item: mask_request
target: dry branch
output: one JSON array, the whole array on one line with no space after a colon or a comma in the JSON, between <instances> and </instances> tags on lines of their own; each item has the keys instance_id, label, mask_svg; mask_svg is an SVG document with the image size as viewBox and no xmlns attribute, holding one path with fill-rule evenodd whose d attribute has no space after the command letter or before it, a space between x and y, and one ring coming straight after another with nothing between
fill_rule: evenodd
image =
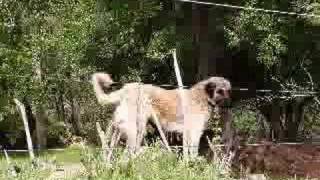
<instances>
[{"instance_id":1,"label":"dry branch","mask_svg":"<svg viewBox=\"0 0 320 180\"><path fill-rule=\"evenodd\" d=\"M96 122L96 126L98 133L99 137L100 137L102 149L102 157L104 162L107 162L107 150L108 146L107 143L107 139L106 134L102 129L99 122Z\"/></svg>"},{"instance_id":2,"label":"dry branch","mask_svg":"<svg viewBox=\"0 0 320 180\"><path fill-rule=\"evenodd\" d=\"M213 145L211 141L207 136L206 138L209 145L209 147L213 154L213 162L217 163L218 166L223 167L220 169L224 172L221 173L228 174L231 172L231 164L228 157L230 156L223 155L222 150L216 147L223 147L219 145Z\"/></svg>"},{"instance_id":3,"label":"dry branch","mask_svg":"<svg viewBox=\"0 0 320 180\"><path fill-rule=\"evenodd\" d=\"M161 137L166 147L169 152L172 152L168 142L164 133L161 126L159 121L154 111L152 111L152 118L154 121L157 127Z\"/></svg>"},{"instance_id":4,"label":"dry branch","mask_svg":"<svg viewBox=\"0 0 320 180\"><path fill-rule=\"evenodd\" d=\"M113 151L114 146L117 144L120 139L121 133L119 129L115 128L115 131L113 132L109 148L108 148L109 150L106 161L109 162L111 161L111 159Z\"/></svg>"}]
</instances>

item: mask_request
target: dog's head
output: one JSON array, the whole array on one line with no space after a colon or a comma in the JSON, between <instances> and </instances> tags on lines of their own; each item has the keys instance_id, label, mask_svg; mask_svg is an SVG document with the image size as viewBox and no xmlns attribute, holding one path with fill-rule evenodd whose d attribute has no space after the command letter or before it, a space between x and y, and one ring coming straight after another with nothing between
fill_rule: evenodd
<instances>
[{"instance_id":1,"label":"dog's head","mask_svg":"<svg viewBox=\"0 0 320 180\"><path fill-rule=\"evenodd\" d=\"M210 78L204 81L203 80L204 89L208 97L208 101L211 105L216 106L222 106L226 105L227 106L230 104L231 100L231 85L230 81L222 77L210 77Z\"/></svg>"},{"instance_id":2,"label":"dog's head","mask_svg":"<svg viewBox=\"0 0 320 180\"><path fill-rule=\"evenodd\" d=\"M99 86L104 87L109 87L113 82L113 80L112 80L110 75L106 73L100 72L96 72L98 73L94 73L91 77L91 82L93 83L97 83Z\"/></svg>"}]
</instances>

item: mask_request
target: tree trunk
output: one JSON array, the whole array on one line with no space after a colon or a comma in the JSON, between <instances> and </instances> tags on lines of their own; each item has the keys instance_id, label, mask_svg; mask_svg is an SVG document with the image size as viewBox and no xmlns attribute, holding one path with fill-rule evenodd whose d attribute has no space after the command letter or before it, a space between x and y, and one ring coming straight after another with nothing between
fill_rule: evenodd
<instances>
[{"instance_id":1,"label":"tree trunk","mask_svg":"<svg viewBox=\"0 0 320 180\"><path fill-rule=\"evenodd\" d=\"M209 73L208 66L209 54L210 46L209 48L208 37L208 9L206 8L201 8L197 5L192 4L192 10L193 8L192 14L192 29L194 36L194 40L197 45L198 58L197 81L207 78Z\"/></svg>"},{"instance_id":2,"label":"tree trunk","mask_svg":"<svg viewBox=\"0 0 320 180\"><path fill-rule=\"evenodd\" d=\"M270 136L266 138L274 141L276 141L280 140L283 136L282 128L280 118L280 106L279 102L275 101L270 104L268 104L258 107L258 108L260 111L264 116L266 120L270 125Z\"/></svg>"},{"instance_id":3,"label":"tree trunk","mask_svg":"<svg viewBox=\"0 0 320 180\"><path fill-rule=\"evenodd\" d=\"M237 167L237 166L239 162L238 156L239 150L239 146L240 144L239 139L237 135L236 128L235 130L232 118L232 110L228 108L222 108L220 112L221 116L222 116L223 128L222 140L225 146L225 153L227 154L228 158L228 164L229 162L232 167Z\"/></svg>"},{"instance_id":4,"label":"tree trunk","mask_svg":"<svg viewBox=\"0 0 320 180\"><path fill-rule=\"evenodd\" d=\"M35 111L36 117L36 127L37 143L37 147L40 149L46 148L47 144L48 124L48 114L47 110L45 106L46 101L42 100L47 98L43 97L40 97L36 106L36 113ZM32 60L33 58L33 65L34 69L33 70L35 74L34 78L37 83L39 90L39 92L42 92L44 87L42 86L44 81L44 77L45 73L43 71L43 67L44 65L41 56L41 51L35 51L34 50Z\"/></svg>"},{"instance_id":5,"label":"tree trunk","mask_svg":"<svg viewBox=\"0 0 320 180\"><path fill-rule=\"evenodd\" d=\"M37 107L36 118L36 123L37 141L37 148L39 149L43 149L47 147L47 143L48 129L48 113L44 106L43 105L39 105L38 109Z\"/></svg>"},{"instance_id":6,"label":"tree trunk","mask_svg":"<svg viewBox=\"0 0 320 180\"><path fill-rule=\"evenodd\" d=\"M278 140L282 140L284 136L283 129L281 125L280 112L280 106L279 102L274 102L272 105L271 116L271 120L270 118L271 123L271 127L273 132L272 134L273 138L272 139L277 141Z\"/></svg>"},{"instance_id":7,"label":"tree trunk","mask_svg":"<svg viewBox=\"0 0 320 180\"><path fill-rule=\"evenodd\" d=\"M71 105L71 122L73 129L75 135L80 136L82 133L81 128L82 130L81 123L80 106L78 102L75 98L72 98Z\"/></svg>"},{"instance_id":8,"label":"tree trunk","mask_svg":"<svg viewBox=\"0 0 320 180\"><path fill-rule=\"evenodd\" d=\"M288 141L293 142L294 142L298 141L298 137L299 129L303 123L304 119L304 107L305 103L303 102L296 101L287 105L288 107L289 105L288 109L292 110L288 112L288 119L286 119L287 125L287 137Z\"/></svg>"},{"instance_id":9,"label":"tree trunk","mask_svg":"<svg viewBox=\"0 0 320 180\"><path fill-rule=\"evenodd\" d=\"M64 107L64 101L63 94L63 90L61 90L61 86L56 95L56 109L59 121L64 122L67 126L68 122L66 120L65 114L66 115Z\"/></svg>"},{"instance_id":10,"label":"tree trunk","mask_svg":"<svg viewBox=\"0 0 320 180\"><path fill-rule=\"evenodd\" d=\"M299 130L302 127L304 119L304 107L313 97L303 97L301 98L299 97L289 102L282 102L282 103L278 100L273 101L272 104L270 104L259 107L259 109L266 118L268 123L270 123L273 134L272 140L283 140L291 142L296 142L298 139Z\"/></svg>"},{"instance_id":11,"label":"tree trunk","mask_svg":"<svg viewBox=\"0 0 320 180\"><path fill-rule=\"evenodd\" d=\"M269 124L266 123L265 118L263 118L263 115L259 114L257 114L256 118L258 122L258 126L257 139L259 140L263 139L268 141L272 140L269 138L271 137L270 132L270 128Z\"/></svg>"}]
</instances>

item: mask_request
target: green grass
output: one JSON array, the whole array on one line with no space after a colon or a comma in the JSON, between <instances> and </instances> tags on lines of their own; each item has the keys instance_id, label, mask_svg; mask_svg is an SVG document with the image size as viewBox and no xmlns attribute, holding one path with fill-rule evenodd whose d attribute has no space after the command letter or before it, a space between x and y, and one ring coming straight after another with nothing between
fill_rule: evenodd
<instances>
[{"instance_id":1,"label":"green grass","mask_svg":"<svg viewBox=\"0 0 320 180\"><path fill-rule=\"evenodd\" d=\"M80 164L80 157L81 151L79 148L75 148L71 147L63 151L44 151L39 153L35 152L38 162L41 162L39 167L33 167L28 154L23 152L9 153L10 159L13 165L17 166L21 171L18 175L18 177L10 177L8 171L9 167L5 158L3 152L0 157L0 179L44 179L56 170L54 169L58 166L73 164Z\"/></svg>"},{"instance_id":2,"label":"green grass","mask_svg":"<svg viewBox=\"0 0 320 180\"><path fill-rule=\"evenodd\" d=\"M81 149L77 148L67 148L66 150L62 151L48 151L44 152L39 156L46 156L55 158L56 161L60 163L67 164L80 163L80 159L81 159L80 155L81 153Z\"/></svg>"},{"instance_id":3,"label":"green grass","mask_svg":"<svg viewBox=\"0 0 320 180\"><path fill-rule=\"evenodd\" d=\"M97 179L103 179L107 178L111 180L142 179L182 179L180 180L188 179L192 180L201 179L231 179L226 176L221 174L218 169L208 163L203 159L198 159L190 163L188 163L179 159L176 154L167 152L157 147L151 148L149 149L140 156L126 163L122 161L124 156L121 151L116 153L116 158L117 158L112 167L108 167L103 162L99 151L93 148L88 147L84 150L77 147L66 148L66 151L46 151L36 155L42 161L54 161L58 165L84 164L85 169L82 173L74 177L68 177L68 179L86 179L90 178ZM41 179L48 176L53 173L54 169L49 169L51 168L41 170L31 167L28 158L28 154L24 153L10 153L10 157L13 162L22 168L23 172L17 179ZM0 162L2 166L1 169L9 169L3 156L1 156ZM7 177L8 175L5 171L1 171L1 177Z\"/></svg>"},{"instance_id":4,"label":"green grass","mask_svg":"<svg viewBox=\"0 0 320 180\"><path fill-rule=\"evenodd\" d=\"M42 158L47 158L48 157L56 159L57 162L66 163L80 163L80 157L81 149L80 149L76 147L71 147L61 151L45 151L39 152L41 153L35 152L35 154L36 156ZM29 154L26 152L10 152L9 155L10 159L16 161L25 161L29 159ZM2 153L0 157L0 161L5 161L5 157L3 153Z\"/></svg>"},{"instance_id":5,"label":"green grass","mask_svg":"<svg viewBox=\"0 0 320 180\"><path fill-rule=\"evenodd\" d=\"M46 151L36 155L40 163L47 165L41 165L37 167L32 167L27 153L9 153L11 161L21 169L21 173L19 173L17 177L13 177L8 174L8 166L2 153L0 157L0 179L45 179L57 173L56 168L63 164L64 168L69 167L73 167L77 168L82 166L82 169L72 169L70 170L78 172L65 178L67 179L97 179L120 180L162 180L166 179L185 180L231 180L232 178L226 174L223 174L223 167L218 165L217 162L209 163L205 160L201 158L188 162L179 159L175 153L169 153L157 147L148 148L145 152L134 159L125 162L123 152L120 151L115 153L116 158L113 162L112 166L108 166L103 162L99 151L94 148L88 147L84 149L72 146L63 151ZM278 178L278 180L285 180L285 178Z\"/></svg>"},{"instance_id":6,"label":"green grass","mask_svg":"<svg viewBox=\"0 0 320 180\"><path fill-rule=\"evenodd\" d=\"M13 155L11 159L11 165L15 166L19 168L19 172L17 177L14 177L10 175L9 167L10 167L7 163L5 158L1 155L0 164L0 179L42 179L46 177L51 174L51 169L49 168L40 168L42 169L34 168L32 167L30 159L26 156L20 155ZM48 159L44 157L40 157L39 160L43 161L47 161Z\"/></svg>"},{"instance_id":7,"label":"green grass","mask_svg":"<svg viewBox=\"0 0 320 180\"><path fill-rule=\"evenodd\" d=\"M204 159L200 158L189 162L183 161L177 157L177 155L173 153L168 153L168 152L157 147L152 148L148 148L145 152L134 159L127 161L124 160L125 158L122 153L118 153L112 167L107 167L102 163L101 158L98 152L90 151L90 153L86 153L86 156L83 161L88 173L78 177L80 178L84 178L103 179L107 178L110 180L139 180L143 179L148 180L162 180L166 179L187 180L227 180L231 179L227 175L223 175L219 169L212 164L207 163Z\"/></svg>"}]
</instances>

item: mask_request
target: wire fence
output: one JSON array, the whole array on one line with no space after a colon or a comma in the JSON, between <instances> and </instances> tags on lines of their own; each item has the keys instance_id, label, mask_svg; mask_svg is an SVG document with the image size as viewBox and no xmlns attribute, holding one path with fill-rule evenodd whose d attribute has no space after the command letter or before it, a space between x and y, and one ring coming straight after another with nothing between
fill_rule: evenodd
<instances>
[{"instance_id":1,"label":"wire fence","mask_svg":"<svg viewBox=\"0 0 320 180\"><path fill-rule=\"evenodd\" d=\"M315 96L320 94L320 91L311 91L305 90L301 91L295 90L281 90L261 89L253 89L245 88L233 87L232 90L233 91L248 92L248 91L252 92L261 93L272 93L289 94L293 95L292 94L296 97L311 96ZM47 77L44 79L49 80L58 80L62 81L87 83L91 83L91 81L86 78L86 80L77 79L71 78L69 79L65 78ZM172 84L154 84L154 85L165 88L180 88L178 87L186 88L190 88L193 86L191 85L185 85L181 86ZM15 77L24 78L28 78L31 76L14 75L4 74L0 74L0 79L4 77ZM116 82L116 81L112 83L111 86L122 86L130 82L125 83L123 82ZM141 82L139 83L143 84L145 83Z\"/></svg>"},{"instance_id":2,"label":"wire fence","mask_svg":"<svg viewBox=\"0 0 320 180\"><path fill-rule=\"evenodd\" d=\"M320 15L307 13L303 13L291 12L287 11L275 10L259 8L250 7L234 5L222 3L208 2L204 1L188 0L175 0L178 2L195 3L193 4L207 5L219 7L221 7L240 10L253 11L258 12L271 13L283 15L294 16L303 17L316 18L320 18Z\"/></svg>"}]
</instances>

